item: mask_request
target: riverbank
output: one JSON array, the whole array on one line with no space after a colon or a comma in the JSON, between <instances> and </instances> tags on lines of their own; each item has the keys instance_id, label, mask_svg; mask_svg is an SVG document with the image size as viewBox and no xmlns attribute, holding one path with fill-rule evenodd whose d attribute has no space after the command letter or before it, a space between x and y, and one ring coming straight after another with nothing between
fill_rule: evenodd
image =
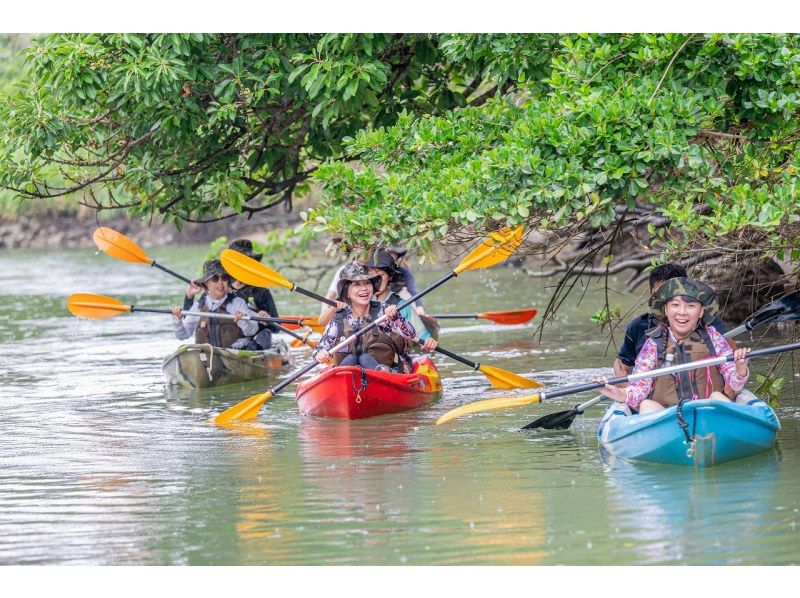
<instances>
[{"instance_id":1,"label":"riverbank","mask_svg":"<svg viewBox=\"0 0 800 598\"><path fill-rule=\"evenodd\" d=\"M124 215L99 219L97 213L91 210L68 210L52 208L29 213L0 215L0 250L42 249L67 249L93 247L92 235L97 226L108 226L125 234L148 246L183 245L208 243L223 235L232 238L257 235L266 231L296 226L300 223L299 210L287 215L279 209L268 212L256 214L250 219L239 217L208 223L185 223L180 231L171 223L148 222L130 218Z\"/></svg>"}]
</instances>

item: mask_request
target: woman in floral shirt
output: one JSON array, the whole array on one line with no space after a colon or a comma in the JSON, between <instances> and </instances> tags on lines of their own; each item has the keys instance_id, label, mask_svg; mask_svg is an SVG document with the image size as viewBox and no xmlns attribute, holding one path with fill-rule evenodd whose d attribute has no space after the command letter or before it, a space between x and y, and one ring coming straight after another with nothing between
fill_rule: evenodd
<instances>
[{"instance_id":1,"label":"woman in floral shirt","mask_svg":"<svg viewBox=\"0 0 800 598\"><path fill-rule=\"evenodd\" d=\"M398 313L396 305L370 304L370 299L376 291L380 280L378 276L371 274L368 267L353 263L347 265L342 271L338 287L338 298L348 304L328 324L312 356L320 363L324 363L333 357L334 365L358 365L367 369L390 371L397 371L400 360L397 351L397 343L392 340L393 333L411 341L420 335L412 324ZM388 315L376 328L341 348L333 355L328 351L355 332L384 315Z\"/></svg>"},{"instance_id":2,"label":"woman in floral shirt","mask_svg":"<svg viewBox=\"0 0 800 598\"><path fill-rule=\"evenodd\" d=\"M731 400L744 388L749 375L747 355L751 349L742 348L734 350L725 338L711 326L707 325L718 312L716 294L707 284L686 277L672 279L663 284L651 301L652 312L660 318L659 326L648 332L648 337L636 359L633 373L641 372L692 361L697 361L713 356L734 355L736 361L671 375L636 380L625 388L606 384L601 393L642 413L657 411L685 400L704 398ZM607 382L607 378L603 377L597 381Z\"/></svg>"}]
</instances>

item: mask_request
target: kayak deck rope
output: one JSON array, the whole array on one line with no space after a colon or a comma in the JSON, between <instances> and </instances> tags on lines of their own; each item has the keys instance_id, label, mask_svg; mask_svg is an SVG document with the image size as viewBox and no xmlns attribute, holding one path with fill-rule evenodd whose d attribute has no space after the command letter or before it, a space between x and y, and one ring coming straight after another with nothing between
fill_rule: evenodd
<instances>
[{"instance_id":1,"label":"kayak deck rope","mask_svg":"<svg viewBox=\"0 0 800 598\"><path fill-rule=\"evenodd\" d=\"M212 373L213 365L214 353L212 345L208 344L204 344L203 347L208 347L209 353L209 357L206 356L205 352L201 349L199 357L201 362L205 367L210 382L213 381L213 377Z\"/></svg>"},{"instance_id":2,"label":"kayak deck rope","mask_svg":"<svg viewBox=\"0 0 800 598\"><path fill-rule=\"evenodd\" d=\"M361 392L365 390L368 384L368 380L366 371L364 367L360 365L358 365L361 375L361 379L360 386L356 386L355 374L351 372L351 377L353 388L356 392L356 403L361 404Z\"/></svg>"}]
</instances>

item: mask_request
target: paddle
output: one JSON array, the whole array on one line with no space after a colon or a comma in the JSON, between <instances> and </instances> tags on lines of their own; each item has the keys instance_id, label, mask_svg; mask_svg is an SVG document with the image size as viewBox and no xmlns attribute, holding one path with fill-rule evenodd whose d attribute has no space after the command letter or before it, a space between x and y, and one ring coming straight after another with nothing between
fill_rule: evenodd
<instances>
[{"instance_id":1,"label":"paddle","mask_svg":"<svg viewBox=\"0 0 800 598\"><path fill-rule=\"evenodd\" d=\"M550 392L544 392L502 399L488 399L463 405L446 413L435 422L439 425L465 414L500 408L525 405L542 402L545 398L554 398L598 389L604 387L606 383L600 382L595 382L576 386L563 388ZM715 357L678 365L617 377L609 380L608 384L614 385L628 383L642 379L659 377L699 368L719 365L723 363L735 361L732 354ZM748 358L762 357L778 353L800 349L799 342L752 351L748 354Z\"/></svg>"},{"instance_id":2,"label":"paddle","mask_svg":"<svg viewBox=\"0 0 800 598\"><path fill-rule=\"evenodd\" d=\"M486 268L501 262L508 258L522 242L522 227L510 231L505 229L499 233L493 233L463 259L451 272L396 307L398 312L460 273L466 270ZM235 420L243 420L255 418L263 404L284 388L320 364L313 361L268 391L250 397L219 414L214 421L220 425ZM332 354L355 340L389 317L385 314L328 350Z\"/></svg>"},{"instance_id":3,"label":"paddle","mask_svg":"<svg viewBox=\"0 0 800 598\"><path fill-rule=\"evenodd\" d=\"M124 261L136 263L143 263L159 269L189 284L194 282L167 268L162 266L147 255L143 248L120 232L106 227L98 227L93 235L93 240L99 249L111 256ZM312 347L316 345L306 339L284 327L277 324L276 320L272 322L279 330ZM293 341L292 346L296 346Z\"/></svg>"},{"instance_id":4,"label":"paddle","mask_svg":"<svg viewBox=\"0 0 800 598\"><path fill-rule=\"evenodd\" d=\"M527 388L539 388L544 385L535 380L525 378L512 372L491 366L483 365L469 360L464 357L445 349L441 347L437 347L435 351L441 354L445 355L470 367L475 371L479 371L484 374L493 387L500 389Z\"/></svg>"},{"instance_id":5,"label":"paddle","mask_svg":"<svg viewBox=\"0 0 800 598\"><path fill-rule=\"evenodd\" d=\"M441 314L431 315L430 317L438 319L488 319L499 324L510 325L521 324L527 322L533 318L537 313L537 309L520 309L518 310L512 310L489 312L485 312L473 314Z\"/></svg>"},{"instance_id":6,"label":"paddle","mask_svg":"<svg viewBox=\"0 0 800 598\"><path fill-rule=\"evenodd\" d=\"M775 321L786 321L800 319L800 290L789 294L775 301L764 306L744 323L730 332L729 335L736 336L746 331L752 330L756 326Z\"/></svg>"},{"instance_id":7,"label":"paddle","mask_svg":"<svg viewBox=\"0 0 800 598\"><path fill-rule=\"evenodd\" d=\"M98 227L93 234L93 240L99 249L111 256L123 261L146 264L159 269L189 284L193 283L192 281L161 265L147 255L145 251L136 243L121 233L112 229L105 227Z\"/></svg>"},{"instance_id":8,"label":"paddle","mask_svg":"<svg viewBox=\"0 0 800 598\"><path fill-rule=\"evenodd\" d=\"M100 319L113 317L125 313L141 312L171 314L172 310L161 308L144 308L126 304L116 299L106 296L84 293L77 293L69 296L67 300L67 308L73 315L91 319ZM233 315L213 312L191 311L182 311L182 315L194 316L230 320L236 319ZM263 322L297 324L301 320L252 316L245 316L239 319Z\"/></svg>"},{"instance_id":9,"label":"paddle","mask_svg":"<svg viewBox=\"0 0 800 598\"><path fill-rule=\"evenodd\" d=\"M325 327L319 324L318 317L314 316L292 315L281 316L289 320L297 320L302 323L299 325L292 324L285 326L288 328L294 330L303 326L305 326L316 332L322 333Z\"/></svg>"},{"instance_id":10,"label":"paddle","mask_svg":"<svg viewBox=\"0 0 800 598\"><path fill-rule=\"evenodd\" d=\"M220 260L225 270L236 279L252 286L261 287L280 286L292 291L296 291L309 297L335 307L335 302L318 294L298 286L288 280L279 273L258 261L234 250L226 249L221 253Z\"/></svg>"},{"instance_id":11,"label":"paddle","mask_svg":"<svg viewBox=\"0 0 800 598\"><path fill-rule=\"evenodd\" d=\"M774 321L782 321L800 319L800 291L796 291L763 307L743 324L725 334L725 338L732 338L746 331L751 330L758 326L770 323ZM543 416L523 427L523 429L568 429L577 415L584 413L587 409L601 402L607 398L601 395L575 407L570 410L558 412Z\"/></svg>"}]
</instances>

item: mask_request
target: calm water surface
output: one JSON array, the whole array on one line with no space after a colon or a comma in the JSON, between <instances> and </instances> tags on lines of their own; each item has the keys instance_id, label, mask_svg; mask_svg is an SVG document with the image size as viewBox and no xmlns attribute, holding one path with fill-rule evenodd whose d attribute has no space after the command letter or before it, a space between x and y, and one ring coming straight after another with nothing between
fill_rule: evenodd
<instances>
[{"instance_id":1,"label":"calm water surface","mask_svg":"<svg viewBox=\"0 0 800 598\"><path fill-rule=\"evenodd\" d=\"M445 392L439 403L417 412L353 422L301 417L289 391L267 403L256 423L245 430L223 430L208 422L214 414L264 389L257 382L201 391L165 389L159 361L177 346L168 315L128 314L106 320L78 320L65 311L65 297L75 291L105 294L139 306L166 307L180 303L182 284L161 272L88 251L0 254L0 376L3 411L0 456L0 564L676 564L800 564L800 403L789 389L777 411L783 425L777 451L707 471L661 466L605 465L600 458L595 433L603 409L597 406L564 431L520 433L518 428L540 415L568 408L592 395L566 397L547 404L471 416L437 428L432 424L442 413L465 402L504 394L490 388L484 376L438 354L434 358L442 373ZM483 320L444 322L441 345L476 361L538 379L549 387L583 383L608 370L607 342L587 318L602 305L602 291L592 286L580 306L567 306L539 341L531 325L502 327ZM552 291L547 281L531 279L517 270L468 271L424 299L431 312L471 312L545 305ZM193 276L206 249L147 249L165 266ZM282 289L273 292L282 313L317 313L318 304ZM421 287L444 273L420 273ZM308 350L296 350L299 365L309 358ZM628 308L634 299L622 296L615 300ZM290 280L311 287L288 271Z\"/></svg>"}]
</instances>

